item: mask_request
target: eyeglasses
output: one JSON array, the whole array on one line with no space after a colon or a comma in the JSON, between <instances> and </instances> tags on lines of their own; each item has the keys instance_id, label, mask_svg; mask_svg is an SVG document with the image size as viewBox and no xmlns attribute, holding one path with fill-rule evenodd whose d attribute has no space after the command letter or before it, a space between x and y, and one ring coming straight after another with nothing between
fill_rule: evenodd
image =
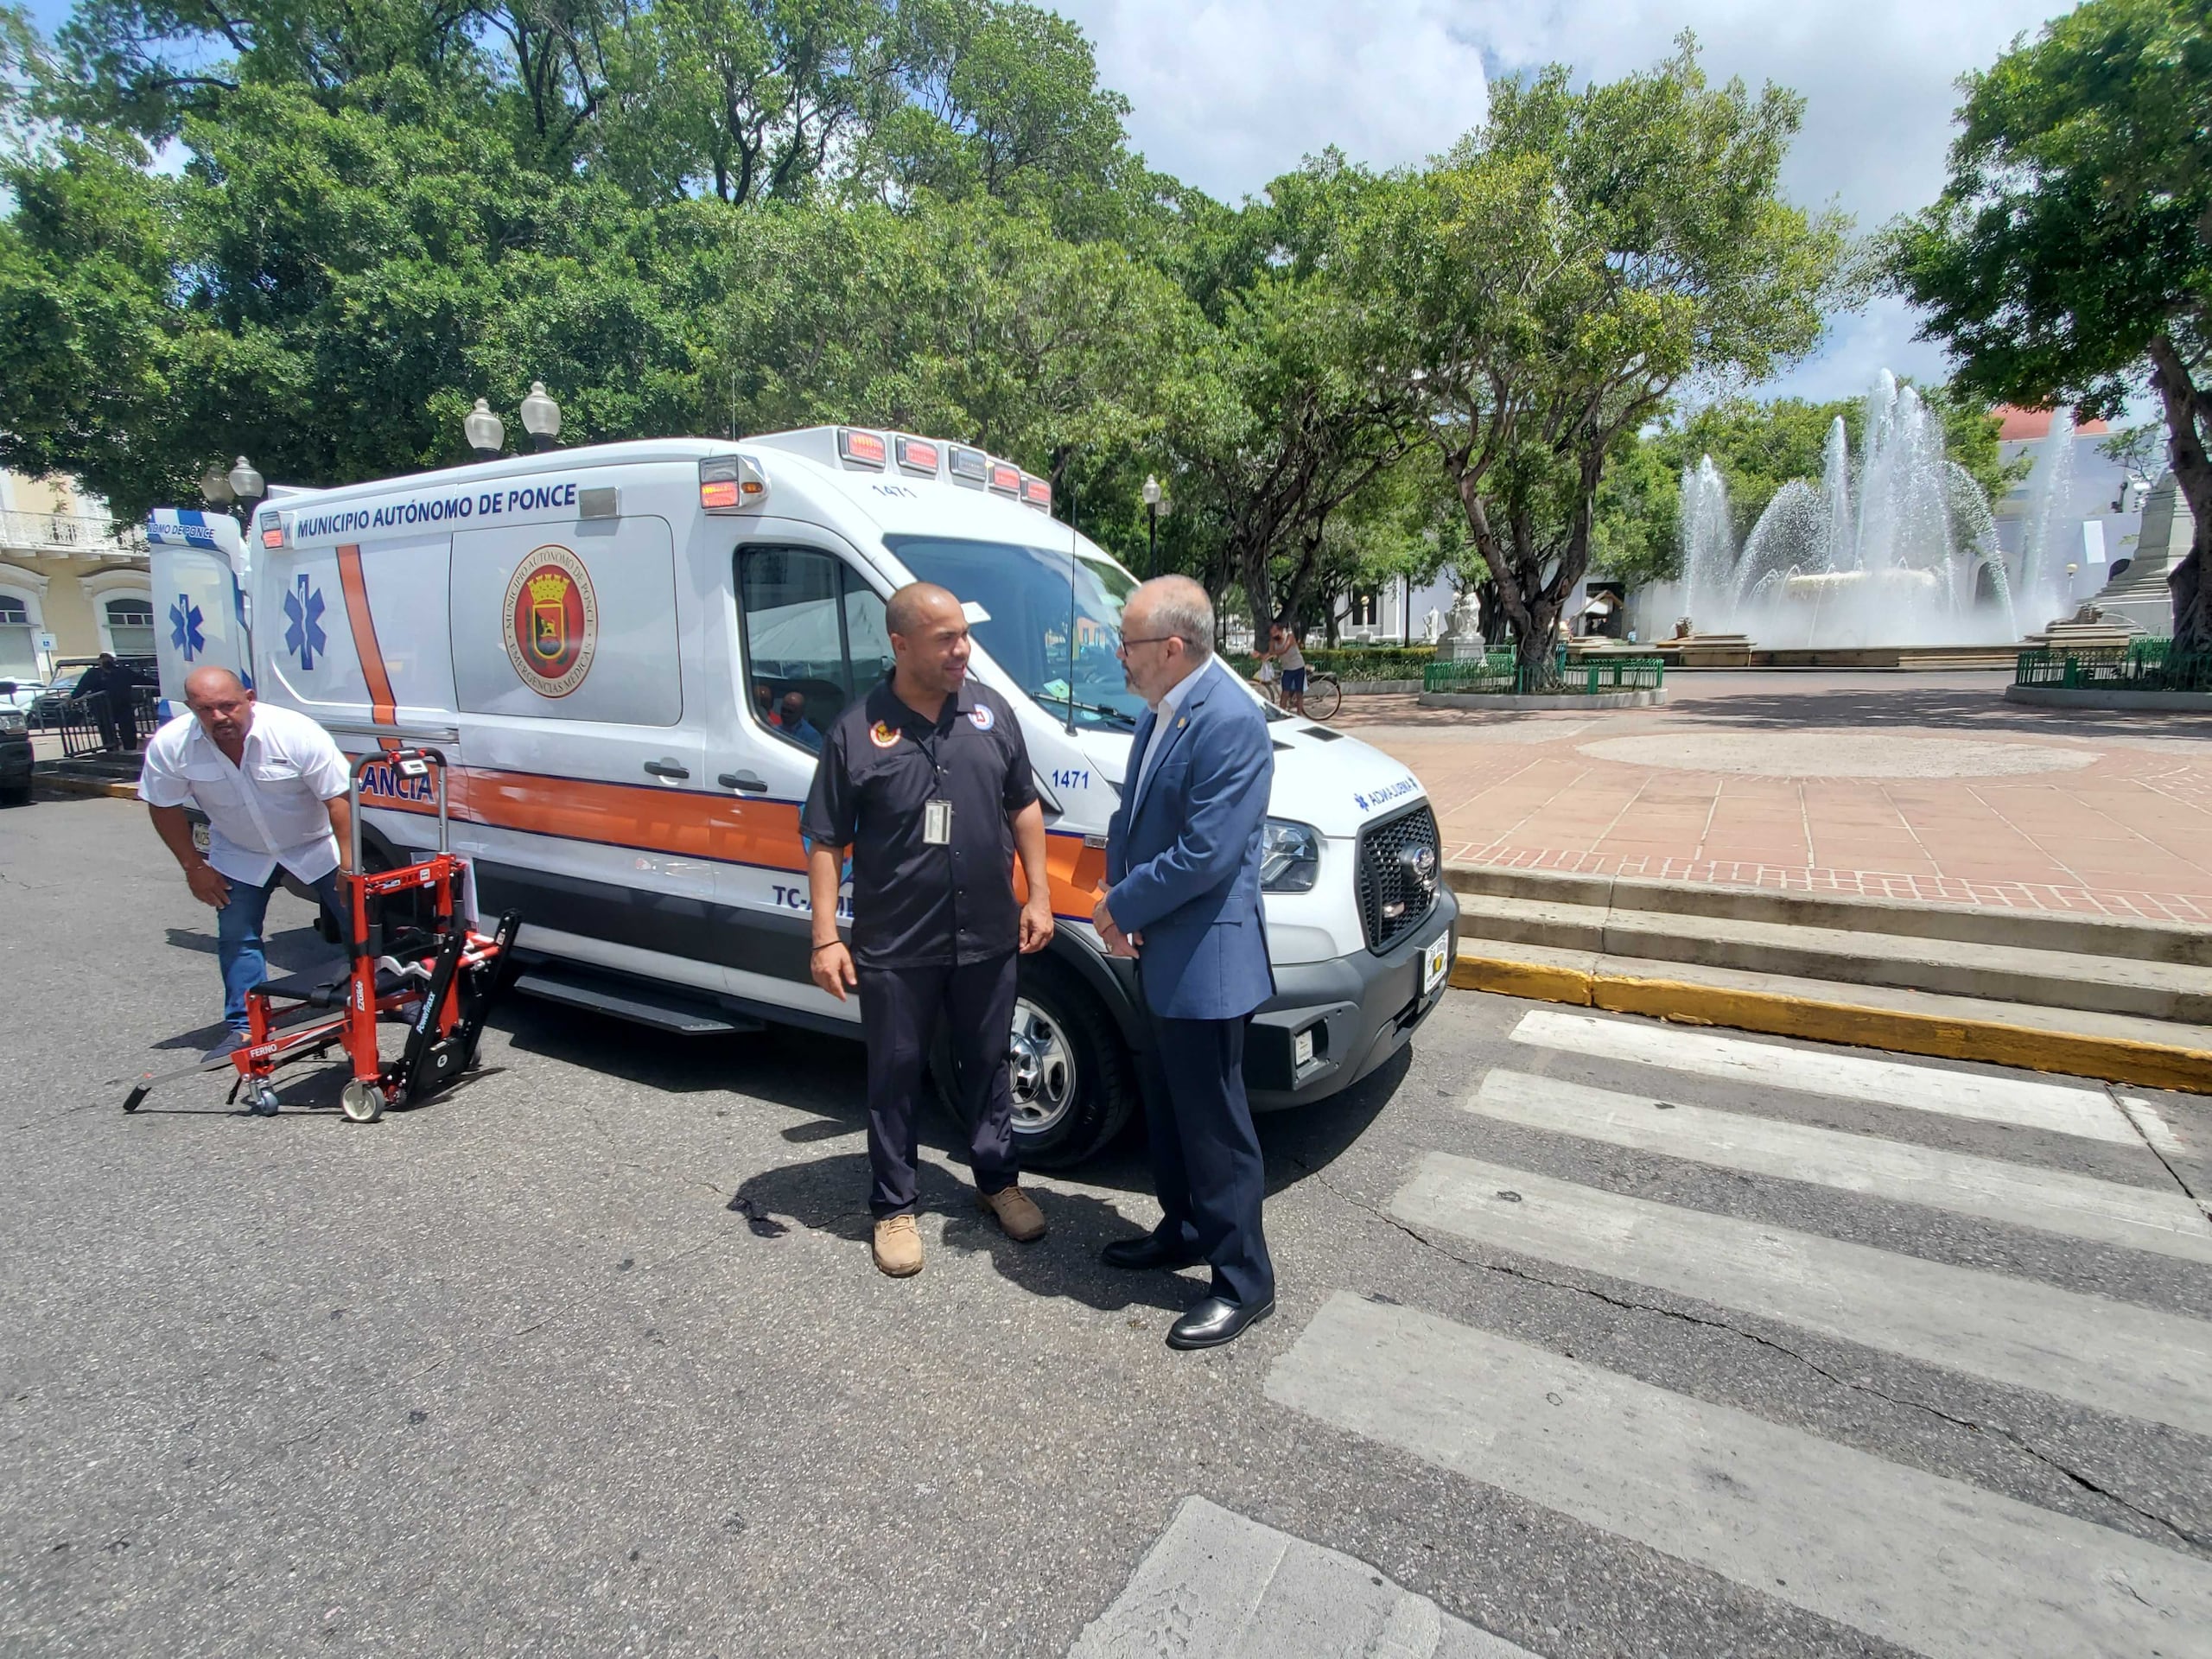
<instances>
[{"instance_id":1,"label":"eyeglasses","mask_svg":"<svg viewBox=\"0 0 2212 1659\"><path fill-rule=\"evenodd\" d=\"M1142 637L1135 639L1123 639L1116 647L1116 655L1125 655L1128 649L1135 645L1154 643L1162 643L1168 640L1180 639L1179 635Z\"/></svg>"}]
</instances>

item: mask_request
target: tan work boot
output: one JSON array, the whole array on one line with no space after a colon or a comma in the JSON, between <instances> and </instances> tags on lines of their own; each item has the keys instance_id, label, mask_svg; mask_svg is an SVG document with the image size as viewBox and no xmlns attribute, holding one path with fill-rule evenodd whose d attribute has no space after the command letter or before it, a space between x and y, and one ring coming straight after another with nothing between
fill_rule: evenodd
<instances>
[{"instance_id":1,"label":"tan work boot","mask_svg":"<svg viewBox=\"0 0 2212 1659\"><path fill-rule=\"evenodd\" d=\"M908 1213L882 1218L874 1224L873 1247L874 1263L884 1274L895 1277L912 1276L923 1268L923 1251L914 1217Z\"/></svg>"},{"instance_id":2,"label":"tan work boot","mask_svg":"<svg viewBox=\"0 0 2212 1659\"><path fill-rule=\"evenodd\" d=\"M977 1194L981 1205L995 1216L1005 1232L1016 1242L1029 1243L1042 1237L1047 1229L1045 1218L1038 1205L1014 1183L995 1192Z\"/></svg>"}]
</instances>

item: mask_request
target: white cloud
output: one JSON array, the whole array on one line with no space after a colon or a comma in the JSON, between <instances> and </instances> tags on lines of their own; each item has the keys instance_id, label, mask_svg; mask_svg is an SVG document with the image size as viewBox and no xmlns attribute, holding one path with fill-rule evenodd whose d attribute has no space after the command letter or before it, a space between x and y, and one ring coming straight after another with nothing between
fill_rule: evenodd
<instances>
[{"instance_id":1,"label":"white cloud","mask_svg":"<svg viewBox=\"0 0 2212 1659\"><path fill-rule=\"evenodd\" d=\"M1410 5L1357 8L1323 0L1058 0L1098 42L1103 79L1133 100L1132 137L1154 165L1233 201L1330 143L1378 168L1413 162L1445 148L1482 117L1486 77L1564 60L1580 76L1611 79L1656 62L1684 27L1697 34L1709 74L1789 86L1808 100L1803 129L1783 175L1786 193L1805 207L1838 206L1866 230L1931 200L1943 181L1959 75L1990 63L2018 35L2071 8L2056 0L1681 0L1660 6L1645 0L1416 0ZM1857 392L1885 365L1924 378L1943 373L1941 353L1910 338L1917 323L1902 302L1884 299L1859 315L1840 318L1822 353L1767 390L1827 397Z\"/></svg>"}]
</instances>

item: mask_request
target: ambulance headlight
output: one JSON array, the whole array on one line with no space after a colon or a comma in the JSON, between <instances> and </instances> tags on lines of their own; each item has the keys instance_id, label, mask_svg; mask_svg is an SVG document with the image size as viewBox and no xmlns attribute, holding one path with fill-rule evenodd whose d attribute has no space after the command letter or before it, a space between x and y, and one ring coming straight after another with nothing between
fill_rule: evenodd
<instances>
[{"instance_id":1,"label":"ambulance headlight","mask_svg":"<svg viewBox=\"0 0 2212 1659\"><path fill-rule=\"evenodd\" d=\"M1262 849L1261 882L1263 891L1273 893L1303 893L1312 891L1317 883L1320 862L1320 836L1312 826L1270 817L1264 822Z\"/></svg>"}]
</instances>

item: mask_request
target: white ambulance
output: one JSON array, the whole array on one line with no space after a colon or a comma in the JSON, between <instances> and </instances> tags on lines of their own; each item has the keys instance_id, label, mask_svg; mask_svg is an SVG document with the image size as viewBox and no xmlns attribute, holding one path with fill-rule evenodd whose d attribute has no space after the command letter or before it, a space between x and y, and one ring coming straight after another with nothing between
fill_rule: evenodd
<instances>
[{"instance_id":1,"label":"white ambulance","mask_svg":"<svg viewBox=\"0 0 2212 1659\"><path fill-rule=\"evenodd\" d=\"M892 665L883 619L886 596L914 578L944 584L967 604L976 645L972 671L1018 709L1046 812L1058 933L1047 952L1025 962L1011 1042L1018 1124L1033 1165L1066 1164L1102 1147L1138 1108L1151 1069L1128 964L1107 958L1089 924L1141 702L1128 692L1116 658L1120 607L1136 580L1102 550L1051 518L1049 484L976 448L907 435L831 426L732 442L685 439L584 447L314 493L264 504L254 521L246 605L257 696L315 716L351 752L428 744L449 758L454 845L474 860L479 913L520 912L524 991L677 1032L716 1032L767 1020L857 1036L857 1003L835 1001L809 981L809 899L798 818L830 721ZM1321 1099L1364 1075L1401 1046L1442 995L1457 929L1433 818L1419 783L1401 763L1333 730L1271 713L1276 768L1263 880L1278 994L1252 1026L1247 1079L1262 1109ZM370 769L363 814L374 862L404 862L432 840L424 785Z\"/></svg>"}]
</instances>

